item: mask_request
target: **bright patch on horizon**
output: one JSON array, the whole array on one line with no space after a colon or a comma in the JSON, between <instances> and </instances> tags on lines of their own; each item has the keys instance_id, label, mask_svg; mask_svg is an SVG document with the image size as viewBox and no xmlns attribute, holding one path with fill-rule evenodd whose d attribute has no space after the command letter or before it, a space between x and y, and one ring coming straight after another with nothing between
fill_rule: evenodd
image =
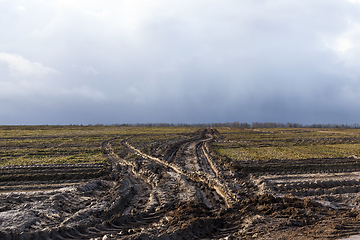
<instances>
[{"instance_id":1,"label":"bright patch on horizon","mask_svg":"<svg viewBox=\"0 0 360 240\"><path fill-rule=\"evenodd\" d=\"M345 52L350 49L353 48L353 45L349 39L343 38L339 38L338 40L337 38L337 42L336 45L335 50L341 52Z\"/></svg>"},{"instance_id":2,"label":"bright patch on horizon","mask_svg":"<svg viewBox=\"0 0 360 240\"><path fill-rule=\"evenodd\" d=\"M347 51L356 47L357 47L357 41L358 37L360 34L360 24L356 22L352 21L347 21L348 23L348 29L341 34L336 38L332 40L328 39L326 45L333 50L340 53L343 53Z\"/></svg>"},{"instance_id":3,"label":"bright patch on horizon","mask_svg":"<svg viewBox=\"0 0 360 240\"><path fill-rule=\"evenodd\" d=\"M16 9L18 12L25 12L26 10L26 8L22 6L17 6Z\"/></svg>"}]
</instances>

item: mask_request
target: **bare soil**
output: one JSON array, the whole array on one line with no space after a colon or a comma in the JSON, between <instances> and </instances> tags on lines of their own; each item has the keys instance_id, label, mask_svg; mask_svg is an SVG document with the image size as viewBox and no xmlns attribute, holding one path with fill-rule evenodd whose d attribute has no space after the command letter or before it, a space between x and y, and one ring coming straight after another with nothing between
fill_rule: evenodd
<instances>
[{"instance_id":1,"label":"bare soil","mask_svg":"<svg viewBox=\"0 0 360 240\"><path fill-rule=\"evenodd\" d=\"M200 130L190 138L186 139L173 140L150 149L150 154L146 154L130 144L126 138L121 142L127 153L136 154L136 157L129 157L123 152L116 152L110 147L114 139L103 142L101 148L112 164L53 165L25 166L0 167L0 239L142 239L339 239L360 233L360 194L360 176L358 159L319 159L288 161L272 161L264 163L237 164L227 159L218 159L211 153L211 142L221 140L221 135L214 129L208 128Z\"/></svg>"}]
</instances>

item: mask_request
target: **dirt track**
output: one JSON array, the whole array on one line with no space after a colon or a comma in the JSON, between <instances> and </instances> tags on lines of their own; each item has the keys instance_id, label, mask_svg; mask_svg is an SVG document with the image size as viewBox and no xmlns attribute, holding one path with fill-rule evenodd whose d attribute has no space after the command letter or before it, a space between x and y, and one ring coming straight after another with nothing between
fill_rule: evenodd
<instances>
[{"instance_id":1,"label":"dirt track","mask_svg":"<svg viewBox=\"0 0 360 240\"><path fill-rule=\"evenodd\" d=\"M110 147L115 138L102 143L103 152L111 161L111 167L104 164L76 165L56 165L30 166L26 168L10 167L0 169L2 179L0 189L0 239L163 239L334 239L360 233L360 213L359 209L360 174L357 170L358 162L353 159L341 159L329 161L315 160L293 162L289 164L279 161L270 162L266 164L232 165L215 158L211 151L211 142L222 138L215 129L208 128L197 132L192 138L173 140L152 149L150 155L143 153L132 145L126 139L121 142L128 152L136 154L135 158L122 158ZM50 178L53 182L44 181Z\"/></svg>"}]
</instances>

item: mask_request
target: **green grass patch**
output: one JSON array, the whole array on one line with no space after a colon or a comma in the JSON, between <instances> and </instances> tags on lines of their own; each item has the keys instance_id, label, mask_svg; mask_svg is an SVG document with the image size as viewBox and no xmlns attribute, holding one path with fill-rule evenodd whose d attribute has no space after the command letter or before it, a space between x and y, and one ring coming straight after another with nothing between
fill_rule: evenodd
<instances>
[{"instance_id":1,"label":"green grass patch","mask_svg":"<svg viewBox=\"0 0 360 240\"><path fill-rule=\"evenodd\" d=\"M217 154L228 157L234 160L246 161L261 160L265 161L275 159L299 159L322 158L346 158L353 155L360 156L360 129L242 129L218 128L219 131L222 135L225 141L213 144L214 149Z\"/></svg>"},{"instance_id":2,"label":"green grass patch","mask_svg":"<svg viewBox=\"0 0 360 240\"><path fill-rule=\"evenodd\" d=\"M163 142L182 137L195 132L198 128L159 127L134 127L112 126L0 126L0 165L52 164L67 163L95 163L108 161L101 149L101 145L103 141L111 140L112 147L115 152L120 154L121 157L125 157L127 153L126 149L121 144L121 140L125 139L130 137L133 144L152 144L155 142Z\"/></svg>"}]
</instances>

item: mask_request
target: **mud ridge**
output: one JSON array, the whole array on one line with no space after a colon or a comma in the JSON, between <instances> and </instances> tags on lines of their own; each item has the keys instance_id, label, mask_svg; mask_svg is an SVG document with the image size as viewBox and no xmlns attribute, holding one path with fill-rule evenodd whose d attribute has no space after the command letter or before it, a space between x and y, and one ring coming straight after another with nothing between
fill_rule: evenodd
<instances>
[{"instance_id":1,"label":"mud ridge","mask_svg":"<svg viewBox=\"0 0 360 240\"><path fill-rule=\"evenodd\" d=\"M140 143L133 145L129 143L133 136L113 137L101 143L102 152L109 160L107 164L16 166L0 168L3 179L9 179L0 183L0 239L94 239L273 239L335 239L360 232L358 221L360 217L360 174L357 170L357 162L356 158L342 159L313 159L293 161L289 163L282 161L270 161L266 163L226 163L212 154L211 143L215 141L221 141L222 137L216 129L204 128L191 135L152 145ZM122 144L121 154L112 149L112 144ZM143 146L147 148L147 154L138 149ZM64 180L56 176L60 174L65 174ZM12 176L20 176L13 180Z\"/></svg>"}]
</instances>

